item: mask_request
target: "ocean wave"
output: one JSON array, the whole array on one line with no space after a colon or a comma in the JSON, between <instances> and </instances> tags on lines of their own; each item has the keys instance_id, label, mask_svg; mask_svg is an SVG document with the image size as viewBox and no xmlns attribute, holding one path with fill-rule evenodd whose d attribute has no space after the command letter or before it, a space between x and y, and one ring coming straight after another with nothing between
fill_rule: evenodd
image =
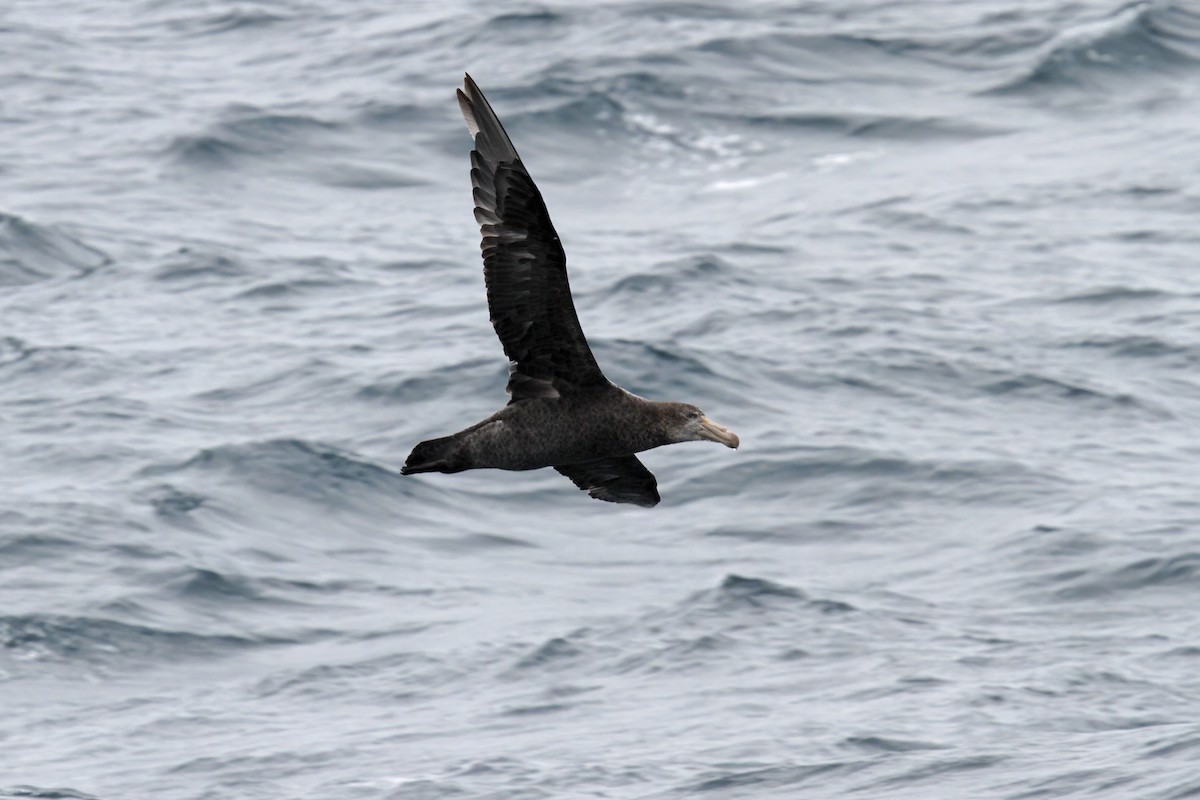
<instances>
[{"instance_id":1,"label":"ocean wave","mask_svg":"<svg viewBox=\"0 0 1200 800\"><path fill-rule=\"evenodd\" d=\"M850 737L845 740L844 744L849 747L867 752L882 753L900 753L916 751L952 749L949 745L913 740L906 740L876 736L866 736L862 737Z\"/></svg>"},{"instance_id":2,"label":"ocean wave","mask_svg":"<svg viewBox=\"0 0 1200 800\"><path fill-rule=\"evenodd\" d=\"M30 563L41 560L48 561L58 561L61 557L74 553L77 549L78 543L72 539L59 535L31 533L7 533L0 536L0 556L12 562ZM26 528L33 525L34 521L22 514L0 509L0 526L11 529Z\"/></svg>"},{"instance_id":3,"label":"ocean wave","mask_svg":"<svg viewBox=\"0 0 1200 800\"><path fill-rule=\"evenodd\" d=\"M81 277L108 263L109 259L104 253L52 226L37 225L14 215L0 213L0 286L23 285L51 279Z\"/></svg>"},{"instance_id":4,"label":"ocean wave","mask_svg":"<svg viewBox=\"0 0 1200 800\"><path fill-rule=\"evenodd\" d=\"M615 620L605 626L581 628L530 647L517 654L503 674L512 679L548 674L594 676L639 672L648 674L721 668L747 647L759 647L762 642L746 642L740 634L747 624L764 627L779 625L789 630L819 624L819 619L849 615L857 610L849 603L812 597L797 588L761 578L729 574L715 587L697 592L677 603L650 611L629 621ZM781 644L786 636L766 637Z\"/></svg>"},{"instance_id":5,"label":"ocean wave","mask_svg":"<svg viewBox=\"0 0 1200 800\"><path fill-rule=\"evenodd\" d=\"M1200 62L1200 15L1178 3L1135 2L1127 5L1106 18L1066 29L1045 45L1020 75L990 90L994 93L1017 94L1056 89L1091 87L1104 78L1128 78L1151 73L1173 73L1181 69L1191 72Z\"/></svg>"},{"instance_id":6,"label":"ocean wave","mask_svg":"<svg viewBox=\"0 0 1200 800\"><path fill-rule=\"evenodd\" d=\"M1166 299L1172 297L1171 293L1157 289L1123 286L1103 287L1055 298L1054 302L1068 304L1104 305L1122 303L1133 303Z\"/></svg>"},{"instance_id":7,"label":"ocean wave","mask_svg":"<svg viewBox=\"0 0 1200 800\"><path fill-rule=\"evenodd\" d=\"M837 137L917 141L956 140L966 141L1009 133L1007 129L943 117L813 110L815 111L776 111L757 114L730 115L719 112L711 112L705 115L711 119L719 119L727 123L776 128L788 131L822 133Z\"/></svg>"},{"instance_id":8,"label":"ocean wave","mask_svg":"<svg viewBox=\"0 0 1200 800\"><path fill-rule=\"evenodd\" d=\"M191 400L210 409L216 409L238 404L246 405L253 403L260 407L273 407L282 402L299 405L308 399L323 398L326 402L342 393L343 381L324 359L312 358L287 364L278 370L264 369L250 374L246 380L224 385L214 381L214 387L192 395Z\"/></svg>"},{"instance_id":9,"label":"ocean wave","mask_svg":"<svg viewBox=\"0 0 1200 800\"><path fill-rule=\"evenodd\" d=\"M1163 758L1185 753L1194 758L1196 753L1200 753L1200 731L1194 726L1187 726L1182 730L1176 731L1163 737L1149 741L1143 746L1144 757L1155 758ZM1196 790L1187 790L1187 794L1196 794ZM1191 656L1200 655L1200 652L1193 652ZM1195 789L1200 789L1200 785L1196 785Z\"/></svg>"},{"instance_id":10,"label":"ocean wave","mask_svg":"<svg viewBox=\"0 0 1200 800\"><path fill-rule=\"evenodd\" d=\"M1200 363L1200 345L1186 345L1157 336L1132 334L1128 335L1093 336L1072 340L1062 345L1064 348L1094 350L1116 358L1129 359L1166 359L1189 365Z\"/></svg>"},{"instance_id":11,"label":"ocean wave","mask_svg":"<svg viewBox=\"0 0 1200 800\"><path fill-rule=\"evenodd\" d=\"M362 122L363 110L351 112L348 118L331 121L308 114L276 111L249 106L234 106L223 111L222 118L202 132L177 135L165 148L164 157L178 168L197 174L214 170L233 173L250 169L260 169L280 177L338 188L371 191L421 186L429 183L425 179L397 167L395 158L385 159L363 136L363 124L383 124L381 109L374 109L376 116L368 123ZM390 126L397 122L393 108Z\"/></svg>"},{"instance_id":12,"label":"ocean wave","mask_svg":"<svg viewBox=\"0 0 1200 800\"><path fill-rule=\"evenodd\" d=\"M801 497L838 498L836 508L848 514L895 507L902 503L936 502L962 506L1028 504L1036 498L1055 496L1070 485L1063 477L1008 460L919 459L853 447L814 448L794 447L787 452L760 447L758 457L739 458L736 463L720 467L719 474L693 476L675 490L679 503L699 501L713 494L709 481L719 482L722 495L796 499ZM765 529L781 536L780 525ZM708 473L712 466L706 463L698 467ZM799 523L794 530L803 531L805 526Z\"/></svg>"},{"instance_id":13,"label":"ocean wave","mask_svg":"<svg viewBox=\"0 0 1200 800\"><path fill-rule=\"evenodd\" d=\"M495 396L497 400L502 399L508 371L502 352L498 349L496 358L471 359L415 374L410 370L387 372L374 378L356 390L355 397L360 400L391 407L397 404L436 401L449 395Z\"/></svg>"},{"instance_id":14,"label":"ocean wave","mask_svg":"<svg viewBox=\"0 0 1200 800\"><path fill-rule=\"evenodd\" d=\"M1060 598L1072 600L1088 600L1110 595L1163 589L1200 588L1200 552L1184 552L1173 555L1143 558L1114 569L1097 568L1068 571L1055 576L1055 580L1063 585L1054 592Z\"/></svg>"},{"instance_id":15,"label":"ocean wave","mask_svg":"<svg viewBox=\"0 0 1200 800\"><path fill-rule=\"evenodd\" d=\"M169 592L186 601L215 601L232 603L238 605L250 603L281 602L281 598L268 596L252 579L243 576L227 574L216 570L189 566L173 569L165 578L164 584Z\"/></svg>"},{"instance_id":16,"label":"ocean wave","mask_svg":"<svg viewBox=\"0 0 1200 800\"><path fill-rule=\"evenodd\" d=\"M165 154L172 162L195 169L237 168L255 160L273 159L302 153L325 152L331 149L332 138L340 129L339 125L310 115L275 112L254 107L237 105L226 109L221 119L211 125L206 132L177 135L166 148Z\"/></svg>"},{"instance_id":17,"label":"ocean wave","mask_svg":"<svg viewBox=\"0 0 1200 800\"><path fill-rule=\"evenodd\" d=\"M107 505L64 501L56 496L54 502L39 502L31 498L22 498L19 508L7 509L0 507L0 525L12 532L0 536L0 553L22 563L45 562L58 569L79 555L101 553L119 558L140 559L161 558L164 554L123 537L145 533L149 530L147 526L120 510Z\"/></svg>"},{"instance_id":18,"label":"ocean wave","mask_svg":"<svg viewBox=\"0 0 1200 800\"><path fill-rule=\"evenodd\" d=\"M996 380L985 383L980 387L985 394L1003 396L1016 394L1034 397L1039 396L1086 403L1115 409L1124 408L1134 408L1152 412L1158 415L1167 414L1165 409L1148 406L1131 393L1110 390L1086 385L1081 382L1027 372L1009 374Z\"/></svg>"},{"instance_id":19,"label":"ocean wave","mask_svg":"<svg viewBox=\"0 0 1200 800\"><path fill-rule=\"evenodd\" d=\"M428 550L444 553L464 554L500 550L534 548L539 547L531 541L520 537L488 533L465 533L460 535L439 534L434 536L410 536L406 539L423 547Z\"/></svg>"},{"instance_id":20,"label":"ocean wave","mask_svg":"<svg viewBox=\"0 0 1200 800\"><path fill-rule=\"evenodd\" d=\"M35 345L15 337L5 337L0 340L0 372L6 380L0 384L0 396L7 390L15 391L19 386L18 379L28 380L31 386L37 386L43 389L47 380L77 381L97 385L113 377L111 354L93 348L74 345L48 346Z\"/></svg>"},{"instance_id":21,"label":"ocean wave","mask_svg":"<svg viewBox=\"0 0 1200 800\"><path fill-rule=\"evenodd\" d=\"M836 519L815 519L768 523L724 524L703 532L706 537L726 538L750 542L803 544L824 541L852 541L871 531L873 527L867 523Z\"/></svg>"},{"instance_id":22,"label":"ocean wave","mask_svg":"<svg viewBox=\"0 0 1200 800\"><path fill-rule=\"evenodd\" d=\"M186 291L204 286L223 285L241 280L251 273L242 262L231 256L183 247L164 259L164 263L154 269L152 275L155 280L172 285L172 289L178 291Z\"/></svg>"},{"instance_id":23,"label":"ocean wave","mask_svg":"<svg viewBox=\"0 0 1200 800\"><path fill-rule=\"evenodd\" d=\"M701 793L717 793L721 796L733 796L751 792L791 791L800 785L815 779L831 780L839 775L851 775L870 766L871 761L855 761L831 760L812 764L780 764L765 766L758 764L737 768L716 769L708 770L697 778L679 787L679 793L686 796Z\"/></svg>"},{"instance_id":24,"label":"ocean wave","mask_svg":"<svg viewBox=\"0 0 1200 800\"><path fill-rule=\"evenodd\" d=\"M205 496L195 493L185 491L169 484L163 484L151 488L138 494L138 499L150 504L157 514L163 518L179 521L183 519L192 512L204 506L207 500Z\"/></svg>"},{"instance_id":25,"label":"ocean wave","mask_svg":"<svg viewBox=\"0 0 1200 800\"><path fill-rule=\"evenodd\" d=\"M577 643L562 637L555 637L544 642L529 652L521 656L515 663L511 669L515 672L534 670L556 669L562 666L577 663L586 657L585 650Z\"/></svg>"},{"instance_id":26,"label":"ocean wave","mask_svg":"<svg viewBox=\"0 0 1200 800\"><path fill-rule=\"evenodd\" d=\"M514 130L513 136L519 139L521 130L527 128L533 131L567 129L571 131L574 139L584 135L594 138L599 138L617 131L632 129L636 127L630 120L625 105L607 92L588 89L579 94L573 92L565 97L544 82L533 89L540 95L553 96L558 95L555 101L547 107L530 110L515 110L505 112L506 125Z\"/></svg>"},{"instance_id":27,"label":"ocean wave","mask_svg":"<svg viewBox=\"0 0 1200 800\"><path fill-rule=\"evenodd\" d=\"M130 659L160 663L180 658L206 658L262 645L283 643L289 640L281 638L262 639L231 635L211 635L128 624L108 619L50 614L26 614L20 615L0 616L0 653L25 660L40 661L66 661L98 664Z\"/></svg>"},{"instance_id":28,"label":"ocean wave","mask_svg":"<svg viewBox=\"0 0 1200 800\"><path fill-rule=\"evenodd\" d=\"M401 171L389 165L375 164L360 160L339 159L327 162L316 160L306 171L306 175L311 179L327 186L368 191L408 188L429 185L428 181Z\"/></svg>"},{"instance_id":29,"label":"ocean wave","mask_svg":"<svg viewBox=\"0 0 1200 800\"><path fill-rule=\"evenodd\" d=\"M695 349L677 341L650 342L621 339L597 339L591 344L607 374L620 377L618 382L635 393L659 399L706 396L712 400L730 399L734 397L732 387L724 389L719 385L723 381L708 364L708 359Z\"/></svg>"},{"instance_id":30,"label":"ocean wave","mask_svg":"<svg viewBox=\"0 0 1200 800\"><path fill-rule=\"evenodd\" d=\"M519 43L523 41L541 44L548 38L560 34L573 15L568 11L552 11L545 8L535 10L523 11L506 11L486 17L480 17L476 26L469 32L465 34L461 41L464 46L479 46L489 44L499 37L503 37L511 43Z\"/></svg>"},{"instance_id":31,"label":"ocean wave","mask_svg":"<svg viewBox=\"0 0 1200 800\"><path fill-rule=\"evenodd\" d=\"M650 56L633 56L604 67L607 75L584 81L563 79L548 72L524 90L514 91L512 96L533 109L509 111L513 127L534 131L567 129L573 138L589 137L597 148L611 148L613 136L626 138L659 157L672 150L685 157L724 162L739 161L757 153L765 146L757 140L764 134L814 134L838 140L927 141L969 141L1008 133L1010 128L939 113L907 113L907 108L899 110L850 109L824 95L776 95L718 82L700 89L677 76L678 69L664 65ZM712 54L703 49L670 53L670 62L711 60ZM720 76L726 67L710 65L700 68ZM740 93L739 102L731 107L729 92Z\"/></svg>"},{"instance_id":32,"label":"ocean wave","mask_svg":"<svg viewBox=\"0 0 1200 800\"><path fill-rule=\"evenodd\" d=\"M40 787L24 784L7 787L0 787L0 799L15 798L30 798L46 800L102 800L97 796L67 787Z\"/></svg>"},{"instance_id":33,"label":"ocean wave","mask_svg":"<svg viewBox=\"0 0 1200 800\"><path fill-rule=\"evenodd\" d=\"M261 10L234 9L227 10L206 11L195 15L175 17L164 21L163 25L175 33L185 36L205 37L247 30L257 32L290 20L288 16Z\"/></svg>"},{"instance_id":34,"label":"ocean wave","mask_svg":"<svg viewBox=\"0 0 1200 800\"><path fill-rule=\"evenodd\" d=\"M690 598L686 604L687 614L699 610L727 613L750 609L772 608L778 605L799 605L805 609L825 614L841 614L856 610L852 605L839 601L812 598L799 589L764 579L731 574L726 576L718 587L700 592Z\"/></svg>"},{"instance_id":35,"label":"ocean wave","mask_svg":"<svg viewBox=\"0 0 1200 800\"><path fill-rule=\"evenodd\" d=\"M323 664L310 667L282 669L258 681L251 690L256 697L282 697L319 698L323 701L342 696L360 695L362 686L372 684L384 687L379 693L387 703L395 703L426 693L461 679L463 672L461 665L419 653L402 652L340 664Z\"/></svg>"},{"instance_id":36,"label":"ocean wave","mask_svg":"<svg viewBox=\"0 0 1200 800\"><path fill-rule=\"evenodd\" d=\"M328 277L318 277L296 278L288 280L273 280L255 285L239 292L234 296L240 300L275 300L315 295L331 296L336 289L345 289L363 283L344 276L330 276Z\"/></svg>"},{"instance_id":37,"label":"ocean wave","mask_svg":"<svg viewBox=\"0 0 1200 800\"><path fill-rule=\"evenodd\" d=\"M716 288L752 284L751 280L733 264L713 254L703 254L675 260L657 263L649 270L621 277L607 290L605 300L613 299L616 303L625 304L633 301L631 295L651 295L656 303L660 303L665 294L677 298L681 295L698 295L710 292Z\"/></svg>"},{"instance_id":38,"label":"ocean wave","mask_svg":"<svg viewBox=\"0 0 1200 800\"><path fill-rule=\"evenodd\" d=\"M7 336L0 338L0 367L19 362L29 358L35 350L23 340L16 337Z\"/></svg>"},{"instance_id":39,"label":"ocean wave","mask_svg":"<svg viewBox=\"0 0 1200 800\"><path fill-rule=\"evenodd\" d=\"M349 496L364 492L404 495L413 484L401 480L399 473L360 459L348 453L326 445L291 439L224 445L204 450L181 464L153 466L143 469L142 474L149 477L180 475L214 476L271 493L336 505L343 505Z\"/></svg>"},{"instance_id":40,"label":"ocean wave","mask_svg":"<svg viewBox=\"0 0 1200 800\"><path fill-rule=\"evenodd\" d=\"M398 588L360 579L307 580L265 575L252 575L188 564L164 569L155 569L141 573L137 580L139 588L152 590L157 598L166 600L173 605L201 606L210 609L226 606L247 611L256 607L269 614L272 607L323 605L333 598L345 599L350 596L381 596L394 601L399 598L430 595L432 590ZM307 630L300 634L307 641L328 635L326 630ZM425 624L405 625L404 632L409 633L427 628ZM335 635L345 635L342 630Z\"/></svg>"},{"instance_id":41,"label":"ocean wave","mask_svg":"<svg viewBox=\"0 0 1200 800\"><path fill-rule=\"evenodd\" d=\"M698 53L717 55L728 69L740 71L750 68L760 72L802 83L849 82L868 80L874 83L912 84L920 81L918 73L928 68L922 61L908 58L906 41L900 38L890 39L846 33L772 33L753 36L723 37L707 40L695 48Z\"/></svg>"},{"instance_id":42,"label":"ocean wave","mask_svg":"<svg viewBox=\"0 0 1200 800\"><path fill-rule=\"evenodd\" d=\"M850 363L856 375L864 374L874 382L898 391L905 389L940 399L948 397L992 397L1061 404L1064 408L1086 406L1096 409L1127 413L1132 410L1158 419L1171 416L1165 407L1119 385L1110 385L1090 376L1060 374L1055 371L998 367L971 359L946 359L933 352L888 347L860 353L855 361L865 357L865 363Z\"/></svg>"}]
</instances>

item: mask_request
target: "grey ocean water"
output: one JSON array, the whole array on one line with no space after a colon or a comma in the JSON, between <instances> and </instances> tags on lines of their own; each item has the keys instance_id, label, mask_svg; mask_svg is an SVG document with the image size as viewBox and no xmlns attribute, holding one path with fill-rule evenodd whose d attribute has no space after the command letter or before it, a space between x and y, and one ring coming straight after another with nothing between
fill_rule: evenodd
<instances>
[{"instance_id":1,"label":"grey ocean water","mask_svg":"<svg viewBox=\"0 0 1200 800\"><path fill-rule=\"evenodd\" d=\"M499 3L272 0L7 0L0 16L0 797L89 798L1180 798L1200 796L1200 177L1200 6L1108 0ZM742 435L740 451L694 443L646 453L665 500L654 511L596 503L552 471L399 477L398 468L415 441L461 428L503 405L506 364L487 318L467 174L469 141L452 94L467 69L488 93L539 183L566 246L579 316L609 377L644 396L692 401Z\"/></svg>"}]
</instances>

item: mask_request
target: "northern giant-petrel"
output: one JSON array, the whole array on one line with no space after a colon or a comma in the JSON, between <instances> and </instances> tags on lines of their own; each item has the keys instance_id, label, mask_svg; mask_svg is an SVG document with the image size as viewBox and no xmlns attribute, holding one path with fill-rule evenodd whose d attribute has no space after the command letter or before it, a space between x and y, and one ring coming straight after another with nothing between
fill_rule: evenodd
<instances>
[{"instance_id":1,"label":"northern giant-petrel","mask_svg":"<svg viewBox=\"0 0 1200 800\"><path fill-rule=\"evenodd\" d=\"M610 383L599 368L578 321L568 283L564 251L539 192L497 116L469 74L456 96L474 141L471 175L476 220L481 226L484 275L492 324L511 363L507 390L511 396L508 406L485 420L451 436L419 442L402 467L403 474L430 472L452 473L475 468L526 470L552 466L596 499L652 507L660 501L655 477L633 454L663 445L705 439L736 448L740 441L734 433L710 420L695 405L647 400Z\"/></svg>"}]
</instances>

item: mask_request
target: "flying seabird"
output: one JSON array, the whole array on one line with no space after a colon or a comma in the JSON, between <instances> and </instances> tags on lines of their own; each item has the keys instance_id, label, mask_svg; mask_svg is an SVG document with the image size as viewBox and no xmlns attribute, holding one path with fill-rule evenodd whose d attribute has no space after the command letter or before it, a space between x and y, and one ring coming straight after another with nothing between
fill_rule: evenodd
<instances>
[{"instance_id":1,"label":"flying seabird","mask_svg":"<svg viewBox=\"0 0 1200 800\"><path fill-rule=\"evenodd\" d=\"M475 218L481 227L484 272L491 322L511 363L507 390L511 397L506 407L482 421L453 435L421 442L412 451L402 469L403 474L431 472L454 473L479 467L521 471L551 466L596 499L652 507L660 501L655 477L634 454L671 443L707 440L738 448L739 438L690 404L652 401L633 394L610 382L599 368L578 321L569 288L564 251L539 192L493 109L469 74L456 96L475 144L470 156Z\"/></svg>"}]
</instances>

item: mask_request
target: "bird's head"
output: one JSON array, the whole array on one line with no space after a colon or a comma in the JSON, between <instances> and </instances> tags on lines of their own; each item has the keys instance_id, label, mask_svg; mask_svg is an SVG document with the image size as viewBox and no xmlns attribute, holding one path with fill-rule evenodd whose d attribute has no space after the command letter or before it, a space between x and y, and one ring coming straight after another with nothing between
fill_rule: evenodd
<instances>
[{"instance_id":1,"label":"bird's head","mask_svg":"<svg viewBox=\"0 0 1200 800\"><path fill-rule=\"evenodd\" d=\"M679 442L705 440L717 442L736 449L741 442L735 433L711 420L696 406L683 403L666 403L669 410L668 416L672 442Z\"/></svg>"}]
</instances>

